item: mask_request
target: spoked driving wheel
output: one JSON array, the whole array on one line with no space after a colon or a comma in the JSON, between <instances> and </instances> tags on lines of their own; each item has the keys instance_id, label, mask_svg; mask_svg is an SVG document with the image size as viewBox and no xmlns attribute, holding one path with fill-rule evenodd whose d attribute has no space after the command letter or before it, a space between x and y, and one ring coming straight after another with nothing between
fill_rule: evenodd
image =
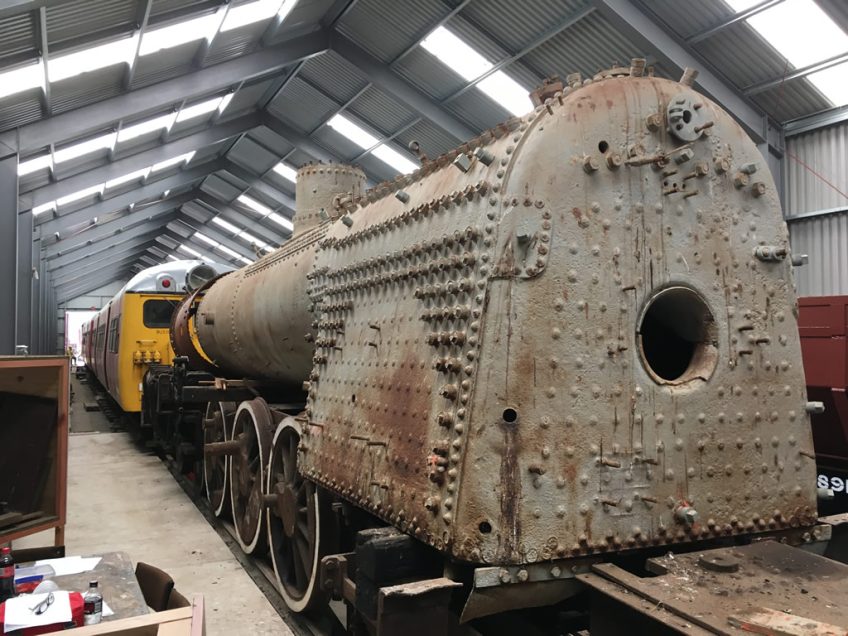
<instances>
[{"instance_id":1,"label":"spoked driving wheel","mask_svg":"<svg viewBox=\"0 0 848 636\"><path fill-rule=\"evenodd\" d=\"M269 545L279 592L290 609L295 612L302 612L326 600L317 582L319 561L327 553L321 531L322 517L319 502L319 493L314 483L302 478L297 469L297 455L300 438L300 430L296 419L289 417L280 423L274 437L269 465L266 501L268 505L267 523Z\"/></svg>"},{"instance_id":2,"label":"spoked driving wheel","mask_svg":"<svg viewBox=\"0 0 848 636\"><path fill-rule=\"evenodd\" d=\"M224 454L205 454L203 464L203 478L206 495L211 509L217 518L229 511L230 501L228 472L229 462L228 456ZM232 402L210 402L207 406L206 414L203 423L203 430L204 446L211 444L228 441L231 437L236 404Z\"/></svg>"},{"instance_id":3,"label":"spoked driving wheel","mask_svg":"<svg viewBox=\"0 0 848 636\"><path fill-rule=\"evenodd\" d=\"M231 440L236 448L231 456L229 469L230 497L237 540L246 554L264 551L266 540L264 517L263 488L273 432L271 413L265 401L260 398L240 403L235 416Z\"/></svg>"}]
</instances>

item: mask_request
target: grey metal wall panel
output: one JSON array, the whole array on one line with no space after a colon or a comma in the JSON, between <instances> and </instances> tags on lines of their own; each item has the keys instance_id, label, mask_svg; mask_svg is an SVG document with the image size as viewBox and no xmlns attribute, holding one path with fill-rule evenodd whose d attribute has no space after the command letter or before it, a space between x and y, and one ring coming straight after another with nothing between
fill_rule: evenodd
<instances>
[{"instance_id":1,"label":"grey metal wall panel","mask_svg":"<svg viewBox=\"0 0 848 636\"><path fill-rule=\"evenodd\" d=\"M790 216L822 210L843 207L848 207L848 198L843 193L848 194L848 122L838 125L787 138L786 146L785 170L787 195L786 214Z\"/></svg>"},{"instance_id":2,"label":"grey metal wall panel","mask_svg":"<svg viewBox=\"0 0 848 636\"><path fill-rule=\"evenodd\" d=\"M790 223L790 235L793 254L809 254L809 264L795 269L796 284L799 296L848 294L848 215L840 214L823 216Z\"/></svg>"}]
</instances>

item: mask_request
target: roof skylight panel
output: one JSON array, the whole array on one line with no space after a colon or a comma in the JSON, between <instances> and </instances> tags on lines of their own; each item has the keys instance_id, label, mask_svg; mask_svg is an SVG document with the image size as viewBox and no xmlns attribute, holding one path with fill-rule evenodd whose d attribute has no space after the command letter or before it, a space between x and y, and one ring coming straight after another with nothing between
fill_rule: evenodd
<instances>
[{"instance_id":1,"label":"roof skylight panel","mask_svg":"<svg viewBox=\"0 0 848 636\"><path fill-rule=\"evenodd\" d=\"M176 261L181 260L171 254L169 254L168 253L167 258L173 261Z\"/></svg>"},{"instance_id":2,"label":"roof skylight panel","mask_svg":"<svg viewBox=\"0 0 848 636\"><path fill-rule=\"evenodd\" d=\"M494 64L488 60L444 26L439 26L422 41L421 46L466 81L473 81L493 68ZM527 90L501 70L497 70L479 82L475 87L515 116L524 114L533 108Z\"/></svg>"},{"instance_id":3,"label":"roof skylight panel","mask_svg":"<svg viewBox=\"0 0 848 636\"><path fill-rule=\"evenodd\" d=\"M242 258L240 254L228 247L222 244L217 244L217 249L227 255L233 258Z\"/></svg>"},{"instance_id":4,"label":"roof skylight panel","mask_svg":"<svg viewBox=\"0 0 848 636\"><path fill-rule=\"evenodd\" d=\"M194 237L213 247L217 247L221 244L219 242L205 235L200 232L195 232Z\"/></svg>"},{"instance_id":5,"label":"roof skylight panel","mask_svg":"<svg viewBox=\"0 0 848 636\"><path fill-rule=\"evenodd\" d=\"M39 60L37 64L32 64L0 73L0 98L35 88L43 87L44 83L44 74L43 61Z\"/></svg>"},{"instance_id":6,"label":"roof skylight panel","mask_svg":"<svg viewBox=\"0 0 848 636\"><path fill-rule=\"evenodd\" d=\"M222 97L218 106L217 111L219 115L224 112L232 100L234 96L234 92L229 92Z\"/></svg>"},{"instance_id":7,"label":"roof skylight panel","mask_svg":"<svg viewBox=\"0 0 848 636\"><path fill-rule=\"evenodd\" d=\"M260 214L264 216L268 216L272 211L270 208L251 198L246 195L240 195L236 200Z\"/></svg>"},{"instance_id":8,"label":"roof skylight panel","mask_svg":"<svg viewBox=\"0 0 848 636\"><path fill-rule=\"evenodd\" d=\"M138 32L135 32L132 37L106 43L71 53L49 58L47 65L47 71L48 79L51 83L56 82L105 67L123 63L129 65L136 56Z\"/></svg>"},{"instance_id":9,"label":"roof skylight panel","mask_svg":"<svg viewBox=\"0 0 848 636\"><path fill-rule=\"evenodd\" d=\"M62 206L96 194L100 195L103 193L104 185L103 183L89 187L59 198L55 202L57 206Z\"/></svg>"},{"instance_id":10,"label":"roof skylight panel","mask_svg":"<svg viewBox=\"0 0 848 636\"><path fill-rule=\"evenodd\" d=\"M273 167L274 171L281 176L292 182L296 182L296 176L297 172L294 168L283 162L280 162Z\"/></svg>"},{"instance_id":11,"label":"roof skylight panel","mask_svg":"<svg viewBox=\"0 0 848 636\"><path fill-rule=\"evenodd\" d=\"M151 166L151 172L156 172L176 165L182 163L188 163L194 155L196 151L190 151L190 152L179 155L170 159L164 160Z\"/></svg>"},{"instance_id":12,"label":"roof skylight panel","mask_svg":"<svg viewBox=\"0 0 848 636\"><path fill-rule=\"evenodd\" d=\"M127 127L123 127L118 133L117 140L119 143L133 139L145 134L159 130L169 130L173 124L177 116L177 112L173 112L155 118L137 123Z\"/></svg>"},{"instance_id":13,"label":"roof skylight panel","mask_svg":"<svg viewBox=\"0 0 848 636\"><path fill-rule=\"evenodd\" d=\"M289 14L294 9L298 2L298 0L284 0L282 4L277 13L278 18L282 23Z\"/></svg>"},{"instance_id":14,"label":"roof skylight panel","mask_svg":"<svg viewBox=\"0 0 848 636\"><path fill-rule=\"evenodd\" d=\"M33 208L32 211L33 216L37 216L46 212L50 211L54 211L56 207L56 201L51 201L40 205Z\"/></svg>"},{"instance_id":15,"label":"roof skylight panel","mask_svg":"<svg viewBox=\"0 0 848 636\"><path fill-rule=\"evenodd\" d=\"M52 153L48 153L23 162L18 164L18 176L24 176L39 170L53 167Z\"/></svg>"},{"instance_id":16,"label":"roof skylight panel","mask_svg":"<svg viewBox=\"0 0 848 636\"><path fill-rule=\"evenodd\" d=\"M255 244L258 248L263 249L268 247L268 244L262 241L257 237L245 231L241 231L237 236L242 239L252 244Z\"/></svg>"},{"instance_id":17,"label":"roof skylight panel","mask_svg":"<svg viewBox=\"0 0 848 636\"><path fill-rule=\"evenodd\" d=\"M797 68L816 63L848 51L848 35L812 0L785 0L785 1L748 19L747 23L759 33L782 55Z\"/></svg>"},{"instance_id":18,"label":"roof skylight panel","mask_svg":"<svg viewBox=\"0 0 848 636\"><path fill-rule=\"evenodd\" d=\"M106 182L104 187L107 189L115 187L135 180L147 177L151 170L150 166L142 169L129 173Z\"/></svg>"},{"instance_id":19,"label":"roof skylight panel","mask_svg":"<svg viewBox=\"0 0 848 636\"><path fill-rule=\"evenodd\" d=\"M99 150L113 149L117 134L118 133L112 132L54 151L54 162L58 164L67 161L81 157Z\"/></svg>"},{"instance_id":20,"label":"roof skylight panel","mask_svg":"<svg viewBox=\"0 0 848 636\"><path fill-rule=\"evenodd\" d=\"M238 256L237 259L246 265L249 265L254 263L255 261L252 260L242 256Z\"/></svg>"},{"instance_id":21,"label":"roof skylight panel","mask_svg":"<svg viewBox=\"0 0 848 636\"><path fill-rule=\"evenodd\" d=\"M212 222L218 225L231 233L236 234L241 231L239 228L225 220L220 217L213 217Z\"/></svg>"},{"instance_id":22,"label":"roof skylight panel","mask_svg":"<svg viewBox=\"0 0 848 636\"><path fill-rule=\"evenodd\" d=\"M293 231L293 223L287 218L281 215L271 211L267 218L281 226L289 231Z\"/></svg>"},{"instance_id":23,"label":"roof skylight panel","mask_svg":"<svg viewBox=\"0 0 848 636\"><path fill-rule=\"evenodd\" d=\"M814 85L829 99L836 105L841 105L848 104L848 65L848 61L829 68L812 74L806 78Z\"/></svg>"},{"instance_id":24,"label":"roof skylight panel","mask_svg":"<svg viewBox=\"0 0 848 636\"><path fill-rule=\"evenodd\" d=\"M139 50L139 55L144 56L152 54L162 50L179 46L186 43L203 39L211 40L217 32L225 13L220 10L214 13L194 18L145 32L142 38Z\"/></svg>"},{"instance_id":25,"label":"roof skylight panel","mask_svg":"<svg viewBox=\"0 0 848 636\"><path fill-rule=\"evenodd\" d=\"M384 144L382 144L373 150L371 154L394 168L399 172L403 174L414 172L418 167L415 163L405 157L399 152Z\"/></svg>"},{"instance_id":26,"label":"roof skylight panel","mask_svg":"<svg viewBox=\"0 0 848 636\"><path fill-rule=\"evenodd\" d=\"M402 154L385 143L375 147L380 142L377 138L343 115L337 113L328 121L328 125L364 150L374 148L370 153L403 174L416 170L418 166Z\"/></svg>"},{"instance_id":27,"label":"roof skylight panel","mask_svg":"<svg viewBox=\"0 0 848 636\"><path fill-rule=\"evenodd\" d=\"M182 108L176 118L176 122L181 122L210 113L217 110L222 102L224 98L219 96L193 105L191 106Z\"/></svg>"},{"instance_id":28,"label":"roof skylight panel","mask_svg":"<svg viewBox=\"0 0 848 636\"><path fill-rule=\"evenodd\" d=\"M202 254L198 251L184 244L178 245L178 249L184 252L197 258L202 258Z\"/></svg>"},{"instance_id":29,"label":"roof skylight panel","mask_svg":"<svg viewBox=\"0 0 848 636\"><path fill-rule=\"evenodd\" d=\"M225 32L260 21L269 19L274 16L282 9L281 4L281 0L257 0L250 3L230 8L221 26L221 32Z\"/></svg>"}]
</instances>

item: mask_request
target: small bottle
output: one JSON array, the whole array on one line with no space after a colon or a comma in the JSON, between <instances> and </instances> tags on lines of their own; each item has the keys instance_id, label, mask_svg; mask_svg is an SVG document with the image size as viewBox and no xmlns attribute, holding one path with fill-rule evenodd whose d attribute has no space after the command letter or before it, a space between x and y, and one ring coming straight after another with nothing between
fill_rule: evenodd
<instances>
[{"instance_id":1,"label":"small bottle","mask_svg":"<svg viewBox=\"0 0 848 636\"><path fill-rule=\"evenodd\" d=\"M10 547L3 547L0 553L0 603L15 596L15 582L14 584L15 571L14 560L12 556Z\"/></svg>"},{"instance_id":2,"label":"small bottle","mask_svg":"<svg viewBox=\"0 0 848 636\"><path fill-rule=\"evenodd\" d=\"M98 582L92 579L88 591L83 595L84 605L84 625L92 625L100 623L102 616L103 597L98 588Z\"/></svg>"}]
</instances>

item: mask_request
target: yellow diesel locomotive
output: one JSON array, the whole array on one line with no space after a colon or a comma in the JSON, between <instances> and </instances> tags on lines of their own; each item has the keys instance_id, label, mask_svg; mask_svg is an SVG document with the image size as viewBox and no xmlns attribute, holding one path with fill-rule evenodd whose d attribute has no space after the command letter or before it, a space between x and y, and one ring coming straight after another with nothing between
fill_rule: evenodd
<instances>
[{"instance_id":1,"label":"yellow diesel locomotive","mask_svg":"<svg viewBox=\"0 0 848 636\"><path fill-rule=\"evenodd\" d=\"M134 276L82 329L82 351L90 372L126 414L138 414L141 410L142 384L144 376L151 364L170 365L173 357L169 331L173 311L184 297L214 277L232 270L229 266L197 260L180 260L169 262L143 270Z\"/></svg>"}]
</instances>

